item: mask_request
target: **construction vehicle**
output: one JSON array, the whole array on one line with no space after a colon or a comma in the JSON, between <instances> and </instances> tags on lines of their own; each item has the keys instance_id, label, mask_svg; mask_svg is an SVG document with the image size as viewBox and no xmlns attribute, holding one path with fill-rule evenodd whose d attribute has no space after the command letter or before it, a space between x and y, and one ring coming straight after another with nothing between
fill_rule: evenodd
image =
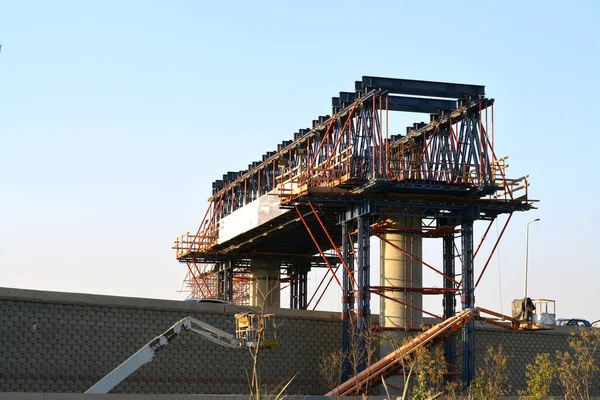
<instances>
[{"instance_id":1,"label":"construction vehicle","mask_svg":"<svg viewBox=\"0 0 600 400\"><path fill-rule=\"evenodd\" d=\"M233 349L250 349L260 347L270 347L278 344L276 333L276 324L274 314L247 313L235 314L236 324L236 334L234 335L189 316L182 319L177 322L162 334L153 339L85 392L87 394L106 394L142 366L153 361L155 354L161 350L175 338L187 331L194 333L205 339L222 346Z\"/></svg>"},{"instance_id":2,"label":"construction vehicle","mask_svg":"<svg viewBox=\"0 0 600 400\"><path fill-rule=\"evenodd\" d=\"M556 326L556 322L555 301L547 299L538 299L525 298L521 299L516 299L512 301L512 318L518 321L520 325L524 327L523 329L548 329Z\"/></svg>"},{"instance_id":3,"label":"construction vehicle","mask_svg":"<svg viewBox=\"0 0 600 400\"><path fill-rule=\"evenodd\" d=\"M346 381L326 394L324 396L350 396L360 394L365 388L370 387L384 378L394 373L401 367L401 363L412 355L417 348L434 346L449 338L451 334L456 333L472 320L477 320L511 330L516 331L552 329L554 325L538 323L525 323L521 320L479 307L465 309L416 336L408 342ZM554 300L535 300L541 314L542 304L550 304L554 307ZM482 316L484 313L493 317ZM544 314L548 313L546 309Z\"/></svg>"},{"instance_id":4,"label":"construction vehicle","mask_svg":"<svg viewBox=\"0 0 600 400\"><path fill-rule=\"evenodd\" d=\"M408 342L346 381L326 394L324 396L350 396L359 394L364 388L369 387L395 372L399 368L402 361L417 349L424 346L432 346L441 342L448 338L451 334L459 330L474 318L479 316L479 310L476 308L470 308L461 311L456 315L447 319L416 336Z\"/></svg>"}]
</instances>

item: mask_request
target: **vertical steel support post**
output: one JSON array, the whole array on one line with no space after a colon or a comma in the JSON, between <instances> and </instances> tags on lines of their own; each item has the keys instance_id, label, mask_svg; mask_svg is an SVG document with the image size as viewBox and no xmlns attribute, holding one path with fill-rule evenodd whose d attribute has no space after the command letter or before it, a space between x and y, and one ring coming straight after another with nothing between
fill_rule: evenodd
<instances>
[{"instance_id":1,"label":"vertical steel support post","mask_svg":"<svg viewBox=\"0 0 600 400\"><path fill-rule=\"evenodd\" d=\"M225 301L226 285L226 266L224 262L218 262L215 266L216 271L217 275L217 298Z\"/></svg>"},{"instance_id":2,"label":"vertical steel support post","mask_svg":"<svg viewBox=\"0 0 600 400\"><path fill-rule=\"evenodd\" d=\"M307 309L307 275L310 268L310 264L307 265L295 265L289 274L290 278L290 309Z\"/></svg>"},{"instance_id":3,"label":"vertical steel support post","mask_svg":"<svg viewBox=\"0 0 600 400\"><path fill-rule=\"evenodd\" d=\"M473 234L473 223L475 210L471 207L466 214L461 226L462 258L462 284L463 288L462 295L462 309L473 308L475 304L474 291L474 257ZM463 347L462 357L463 367L462 373L463 377L463 383L467 385L471 382L474 377L474 321L470 321L464 328L462 337Z\"/></svg>"},{"instance_id":4,"label":"vertical steel support post","mask_svg":"<svg viewBox=\"0 0 600 400\"><path fill-rule=\"evenodd\" d=\"M342 314L342 349L344 354L349 354L350 348L350 318L352 318L351 312L354 307L354 290L350 276L346 268L342 268L343 272ZM342 224L342 255L349 269L353 272L354 268L353 245L349 236L349 222L345 220ZM348 380L352 371L349 358L344 357L342 368L342 381Z\"/></svg>"},{"instance_id":5,"label":"vertical steel support post","mask_svg":"<svg viewBox=\"0 0 600 400\"><path fill-rule=\"evenodd\" d=\"M223 300L232 301L233 297L233 264L230 259L225 261L221 261L216 264L217 274L217 298Z\"/></svg>"},{"instance_id":6,"label":"vertical steel support post","mask_svg":"<svg viewBox=\"0 0 600 400\"><path fill-rule=\"evenodd\" d=\"M290 309L297 309L298 307L298 290L299 278L298 274L297 269L294 269L292 273L290 275Z\"/></svg>"},{"instance_id":7,"label":"vertical steel support post","mask_svg":"<svg viewBox=\"0 0 600 400\"><path fill-rule=\"evenodd\" d=\"M224 273L225 277L225 293L224 300L229 301L233 301L233 290L234 290L233 286L234 264L232 260L228 260L223 263L225 269Z\"/></svg>"},{"instance_id":8,"label":"vertical steel support post","mask_svg":"<svg viewBox=\"0 0 600 400\"><path fill-rule=\"evenodd\" d=\"M454 234L445 234L443 237L443 273L448 277L455 279L455 265L454 242ZM456 366L456 339L455 335L451 335L444 343L444 352L446 363L451 366ZM445 291L443 297L443 306L444 312L443 317L446 319L454 316L456 304L455 295L455 291ZM444 289L454 289L455 287L453 282L448 279L444 278Z\"/></svg>"},{"instance_id":9,"label":"vertical steel support post","mask_svg":"<svg viewBox=\"0 0 600 400\"><path fill-rule=\"evenodd\" d=\"M366 337L369 333L370 327L370 214L364 213L358 217L358 276L357 283L358 287L357 322L357 335L359 358L357 372L363 371L366 367Z\"/></svg>"},{"instance_id":10,"label":"vertical steel support post","mask_svg":"<svg viewBox=\"0 0 600 400\"><path fill-rule=\"evenodd\" d=\"M310 266L306 266L308 267L298 273L298 280L299 278L298 287L298 309L305 310L307 309L308 301L307 290L308 292L307 283L307 277Z\"/></svg>"}]
</instances>

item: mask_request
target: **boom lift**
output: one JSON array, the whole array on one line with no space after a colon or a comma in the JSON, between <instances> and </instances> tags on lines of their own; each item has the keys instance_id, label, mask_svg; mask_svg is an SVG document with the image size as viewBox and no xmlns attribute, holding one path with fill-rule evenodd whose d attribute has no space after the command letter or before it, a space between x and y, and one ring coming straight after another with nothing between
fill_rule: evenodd
<instances>
[{"instance_id":1,"label":"boom lift","mask_svg":"<svg viewBox=\"0 0 600 400\"><path fill-rule=\"evenodd\" d=\"M459 330L472 319L479 316L479 311L475 308L468 308L434 326L410 340L410 341L357 374L329 392L324 396L350 396L359 394L364 387L369 386L392 374L401 366L401 362L403 358L408 356L418 348L424 346L432 346L448 338L449 335Z\"/></svg>"},{"instance_id":2,"label":"boom lift","mask_svg":"<svg viewBox=\"0 0 600 400\"><path fill-rule=\"evenodd\" d=\"M177 322L162 334L153 339L107 375L87 390L85 394L102 394L107 393L138 369L145 364L150 363L154 358L155 354L161 350L176 337L186 331L194 333L205 339L222 346L234 349L264 347L270 347L277 344L275 318L274 314L241 313L235 315L236 323L236 336L189 316L184 318Z\"/></svg>"},{"instance_id":3,"label":"boom lift","mask_svg":"<svg viewBox=\"0 0 600 400\"><path fill-rule=\"evenodd\" d=\"M477 320L515 331L552 329L552 324L547 325L542 323L525 323L517 319L479 307L463 309L454 316L449 318L421 333L394 351L368 367L329 392L324 396L350 396L359 394L365 387L369 386L392 374L400 368L403 359L410 356L417 349L424 346L434 346L445 340L452 334L460 330L473 319ZM541 315L548 313L548 304L551 304L553 310L554 300L534 300ZM488 314L494 317L482 316ZM544 305L545 312L541 310Z\"/></svg>"}]
</instances>

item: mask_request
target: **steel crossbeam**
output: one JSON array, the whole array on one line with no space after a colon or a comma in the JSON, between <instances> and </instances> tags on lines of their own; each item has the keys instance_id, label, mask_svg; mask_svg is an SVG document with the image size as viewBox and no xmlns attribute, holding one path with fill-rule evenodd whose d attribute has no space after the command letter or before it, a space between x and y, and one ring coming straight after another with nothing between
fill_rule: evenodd
<instances>
[{"instance_id":1,"label":"steel crossbeam","mask_svg":"<svg viewBox=\"0 0 600 400\"><path fill-rule=\"evenodd\" d=\"M452 100L431 99L415 97L395 96L389 95L385 97L385 102L377 102L376 109L380 110L399 111L420 113L435 114L441 111L453 110L457 108L457 102ZM358 94L349 92L340 92L339 97L332 97L332 107L341 107L353 102L357 99Z\"/></svg>"},{"instance_id":2,"label":"steel crossbeam","mask_svg":"<svg viewBox=\"0 0 600 400\"><path fill-rule=\"evenodd\" d=\"M485 87L480 85L474 85L451 83L414 80L366 76L362 76L362 87L383 89L391 93L448 98L453 98L457 99L485 95Z\"/></svg>"}]
</instances>

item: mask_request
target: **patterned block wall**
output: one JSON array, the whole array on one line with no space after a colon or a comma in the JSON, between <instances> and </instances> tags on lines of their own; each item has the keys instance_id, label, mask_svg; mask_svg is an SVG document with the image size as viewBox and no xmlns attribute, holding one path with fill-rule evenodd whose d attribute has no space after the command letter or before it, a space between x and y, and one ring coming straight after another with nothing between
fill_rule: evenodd
<instances>
[{"instance_id":1,"label":"patterned block wall","mask_svg":"<svg viewBox=\"0 0 600 400\"><path fill-rule=\"evenodd\" d=\"M508 358L508 374L511 387L511 394L517 395L519 390L527 389L527 382L525 373L527 364L533 363L537 354L548 353L554 361L558 350L562 352L570 349L568 344L571 334L580 332L578 327L560 327L553 330L543 331L532 331L514 332L500 328L484 326L480 325L476 326L475 341L475 361L476 369L483 367L487 349L492 346L497 348L500 344ZM600 396L600 381L592 382L591 395ZM557 396L562 394L560 388L554 383L551 393ZM600 353L596 361L600 364ZM596 378L600 378L599 373Z\"/></svg>"},{"instance_id":2,"label":"patterned block wall","mask_svg":"<svg viewBox=\"0 0 600 400\"><path fill-rule=\"evenodd\" d=\"M215 304L204 304L46 292L38 292L0 288L0 391L55 392L83 392L150 340L164 331L181 318L190 315L233 334L235 328L233 313L241 311L238 307ZM144 366L117 387L113 392L128 393L188 393L243 394L248 392L246 369L251 367L251 358L247 350L228 349L201 339L192 334L187 334L165 347L150 364ZM319 312L300 312L289 310L276 310L279 326L278 330L279 346L261 350L260 363L262 381L273 387L298 373L290 389L292 393L323 394L326 390L319 376L319 360L339 347L341 342L339 314Z\"/></svg>"},{"instance_id":3,"label":"patterned block wall","mask_svg":"<svg viewBox=\"0 0 600 400\"><path fill-rule=\"evenodd\" d=\"M0 391L53 392L83 392L145 344L180 319L189 315L229 332L235 331L234 316L242 308L226 305L189 303L178 301L130 298L0 288ZM159 353L152 363L145 365L116 388L114 393L176 393L245 394L249 391L245 372L251 368L251 358L247 351L227 349L186 333L181 341L175 340ZM341 341L340 313L318 312L274 309L280 324L278 331L279 346L261 351L261 380L273 388L298 373L288 393L304 395L319 395L328 391L319 375L319 361L325 356L339 349ZM513 332L477 323L475 339L476 368L481 367L488 347L502 345L509 357L509 375L513 391L526 388L525 367L539 353L547 352L553 355L568 348L567 342L572 329L565 328L543 332ZM600 395L600 386L594 392ZM460 354L460 338L457 349Z\"/></svg>"}]
</instances>

